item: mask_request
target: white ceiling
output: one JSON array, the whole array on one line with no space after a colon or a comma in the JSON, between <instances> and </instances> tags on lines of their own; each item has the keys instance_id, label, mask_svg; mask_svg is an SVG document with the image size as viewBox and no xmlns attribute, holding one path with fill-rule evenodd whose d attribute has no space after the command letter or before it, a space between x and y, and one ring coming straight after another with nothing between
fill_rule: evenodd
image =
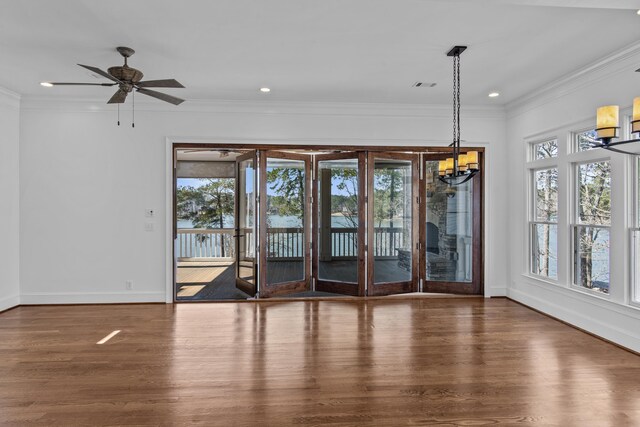
<instances>
[{"instance_id":1,"label":"white ceiling","mask_svg":"<svg viewBox=\"0 0 640 427\"><path fill-rule=\"evenodd\" d=\"M92 0L27 0L3 2L0 20L0 86L27 96L109 98L114 88L94 87L40 87L39 81L103 82L75 63L105 68L123 63L115 47L124 44L137 50L129 64L144 71L146 79L176 78L188 88L163 90L188 99L201 99L450 104L452 64L446 53L456 43L470 46L462 56L463 104L504 104L566 74L572 72L640 39L640 0L561 0L221 0L211 1L127 0L96 1ZM415 81L436 82L435 88L411 88ZM496 89L503 95L491 100L486 95ZM273 89L268 95L257 90L264 85Z\"/></svg>"}]
</instances>

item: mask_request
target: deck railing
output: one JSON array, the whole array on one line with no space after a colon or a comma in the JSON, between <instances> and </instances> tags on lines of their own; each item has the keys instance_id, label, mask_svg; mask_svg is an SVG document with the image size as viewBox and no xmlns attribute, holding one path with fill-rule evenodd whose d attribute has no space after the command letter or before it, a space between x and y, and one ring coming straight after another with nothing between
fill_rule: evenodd
<instances>
[{"instance_id":1,"label":"deck railing","mask_svg":"<svg viewBox=\"0 0 640 427\"><path fill-rule=\"evenodd\" d=\"M235 257L234 229L178 229L178 238L176 244L176 253L179 258L231 258ZM267 256L271 259L299 259L304 257L304 236L302 228L282 228L270 227L267 233ZM394 258L398 256L397 249L405 247L403 228L377 227L374 230L374 256ZM336 259L357 257L357 228L336 227L331 229L331 257ZM248 244L254 243L252 236L245 238ZM251 233L251 229L247 229L242 231L245 235Z\"/></svg>"},{"instance_id":2,"label":"deck railing","mask_svg":"<svg viewBox=\"0 0 640 427\"><path fill-rule=\"evenodd\" d=\"M176 254L178 258L231 258L235 257L234 229L177 229Z\"/></svg>"}]
</instances>

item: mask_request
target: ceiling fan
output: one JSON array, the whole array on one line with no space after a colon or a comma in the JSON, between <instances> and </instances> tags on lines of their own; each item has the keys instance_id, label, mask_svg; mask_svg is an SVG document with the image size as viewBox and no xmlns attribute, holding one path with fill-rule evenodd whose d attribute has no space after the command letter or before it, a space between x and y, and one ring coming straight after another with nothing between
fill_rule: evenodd
<instances>
[{"instance_id":1,"label":"ceiling fan","mask_svg":"<svg viewBox=\"0 0 640 427\"><path fill-rule=\"evenodd\" d=\"M171 95L148 89L149 87L178 88L184 88L184 86L174 79L152 80L142 81L143 73L139 70L128 66L127 59L135 53L133 49L126 47L117 47L116 49L124 58L124 65L110 67L107 72L96 67L80 64L76 64L112 81L114 83L75 83L53 82L43 82L42 85L46 87L67 85L74 86L118 86L116 93L109 99L107 103L112 104L120 104L125 102L127 95L134 90L142 94L153 97L172 104L177 105L181 104L185 100Z\"/></svg>"}]
</instances>

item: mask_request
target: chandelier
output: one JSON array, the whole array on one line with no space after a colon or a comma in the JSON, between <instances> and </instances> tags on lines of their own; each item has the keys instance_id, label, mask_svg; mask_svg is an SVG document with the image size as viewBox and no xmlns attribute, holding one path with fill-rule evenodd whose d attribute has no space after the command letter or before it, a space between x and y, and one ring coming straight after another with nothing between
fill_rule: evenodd
<instances>
[{"instance_id":1,"label":"chandelier","mask_svg":"<svg viewBox=\"0 0 640 427\"><path fill-rule=\"evenodd\" d=\"M640 155L640 154L625 151L613 147L625 144L640 141L640 139L633 139L617 141L612 141L619 137L618 133L620 128L619 123L619 106L615 105L610 105L601 107L597 109L597 120L596 133L597 139L590 141L592 147L597 148L601 148L621 153L635 155ZM633 101L633 108L631 126L631 133L636 133L640 132L640 97L636 97Z\"/></svg>"},{"instance_id":2,"label":"chandelier","mask_svg":"<svg viewBox=\"0 0 640 427\"><path fill-rule=\"evenodd\" d=\"M478 151L470 151L465 154L461 153L460 144L460 56L467 48L466 46L454 46L446 55L453 58L453 142L448 146L452 147L452 156L444 160L439 162L439 179L450 186L463 184L475 176L479 170Z\"/></svg>"}]
</instances>

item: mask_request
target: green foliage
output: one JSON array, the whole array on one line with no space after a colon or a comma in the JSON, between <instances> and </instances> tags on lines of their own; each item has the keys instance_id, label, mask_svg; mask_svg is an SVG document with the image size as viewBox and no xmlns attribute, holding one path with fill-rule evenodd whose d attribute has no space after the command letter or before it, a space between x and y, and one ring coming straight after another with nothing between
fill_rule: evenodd
<instances>
[{"instance_id":1,"label":"green foliage","mask_svg":"<svg viewBox=\"0 0 640 427\"><path fill-rule=\"evenodd\" d=\"M331 199L331 213L341 213L346 221L353 227L356 227L358 223L358 171L354 168L340 168L336 167L331 169L331 176L332 186L335 182L335 188L339 191L346 194L332 194Z\"/></svg>"},{"instance_id":2,"label":"green foliage","mask_svg":"<svg viewBox=\"0 0 640 427\"><path fill-rule=\"evenodd\" d=\"M201 179L207 183L199 187L181 187L177 189L177 208L178 218L192 221L195 228L223 228L234 225L225 222L225 218L234 213L234 179L221 179Z\"/></svg>"},{"instance_id":3,"label":"green foliage","mask_svg":"<svg viewBox=\"0 0 640 427\"><path fill-rule=\"evenodd\" d=\"M304 194L305 182L304 169L300 169L291 167L283 167L281 168L274 168L267 170L267 187L276 194L270 194L268 198L268 211L283 216L293 216L302 219L304 214Z\"/></svg>"},{"instance_id":4,"label":"green foliage","mask_svg":"<svg viewBox=\"0 0 640 427\"><path fill-rule=\"evenodd\" d=\"M404 174L401 169L393 168L386 168L384 169L376 169L374 172L374 195L375 199L374 208L374 221L379 227L385 219L391 220L399 214L403 212L403 205L404 199L403 194L404 190Z\"/></svg>"}]
</instances>

